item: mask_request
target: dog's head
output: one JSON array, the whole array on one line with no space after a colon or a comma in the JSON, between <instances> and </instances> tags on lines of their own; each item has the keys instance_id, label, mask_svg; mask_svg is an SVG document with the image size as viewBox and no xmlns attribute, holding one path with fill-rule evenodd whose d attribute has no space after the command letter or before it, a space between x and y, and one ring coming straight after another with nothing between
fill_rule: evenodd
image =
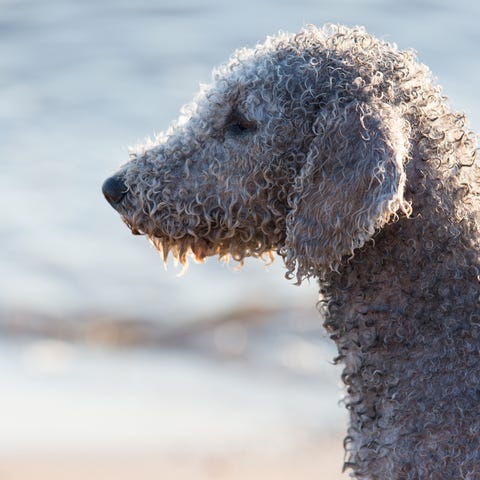
<instances>
[{"instance_id":1,"label":"dog's head","mask_svg":"<svg viewBox=\"0 0 480 480\"><path fill-rule=\"evenodd\" d=\"M166 258L170 251L183 263L190 251L199 261L210 255L229 256L241 261L245 256L260 256L276 250L285 258L289 276L296 276L299 281L324 269L334 269L345 255L351 254L400 211L408 213L410 207L403 197L405 182L404 163L408 155L408 129L392 102L393 90L377 96L396 73L392 70L383 77L364 58L368 48L384 48L391 66L400 54L390 47L374 40L361 30L331 27L323 30L309 28L296 35L279 35L254 48L237 51L230 61L215 71L212 84L204 87L169 130L152 141L132 151L130 161L104 183L103 190L106 198L121 215L133 233L146 234Z\"/></svg>"}]
</instances>

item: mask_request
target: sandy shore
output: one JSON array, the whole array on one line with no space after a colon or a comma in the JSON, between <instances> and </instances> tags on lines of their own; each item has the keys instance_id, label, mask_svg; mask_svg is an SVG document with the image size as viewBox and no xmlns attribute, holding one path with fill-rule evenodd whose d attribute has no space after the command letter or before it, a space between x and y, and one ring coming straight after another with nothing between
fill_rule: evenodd
<instances>
[{"instance_id":1,"label":"sandy shore","mask_svg":"<svg viewBox=\"0 0 480 480\"><path fill-rule=\"evenodd\" d=\"M340 473L343 457L342 442L340 438L332 438L315 445L289 452L264 454L252 452L244 452L230 455L222 454L205 454L199 455L187 454L165 455L165 453L119 454L102 455L98 454L26 454L0 455L0 480L83 480L87 478L97 480L226 480L318 480L346 480L349 475Z\"/></svg>"}]
</instances>

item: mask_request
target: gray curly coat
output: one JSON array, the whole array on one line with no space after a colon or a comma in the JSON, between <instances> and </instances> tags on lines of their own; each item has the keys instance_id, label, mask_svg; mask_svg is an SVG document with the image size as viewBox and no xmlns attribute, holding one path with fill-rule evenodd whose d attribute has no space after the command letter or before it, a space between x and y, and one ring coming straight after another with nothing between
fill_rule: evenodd
<instances>
[{"instance_id":1,"label":"gray curly coat","mask_svg":"<svg viewBox=\"0 0 480 480\"><path fill-rule=\"evenodd\" d=\"M104 194L134 232L147 235L166 258L169 252L183 262L190 251L199 261L209 255L230 256L240 261L247 256L258 257L276 250L284 259L288 278L319 277L324 323L338 347L351 421L346 442L347 462L357 479L480 479L480 426L479 205L479 174L475 135L467 129L464 115L452 113L427 68L416 60L415 55L369 36L363 29L330 26L320 30L310 26L296 35L281 34L252 49L238 50L230 61L214 72L213 85L206 85L167 132L131 154L131 161L104 184Z\"/></svg>"}]
</instances>

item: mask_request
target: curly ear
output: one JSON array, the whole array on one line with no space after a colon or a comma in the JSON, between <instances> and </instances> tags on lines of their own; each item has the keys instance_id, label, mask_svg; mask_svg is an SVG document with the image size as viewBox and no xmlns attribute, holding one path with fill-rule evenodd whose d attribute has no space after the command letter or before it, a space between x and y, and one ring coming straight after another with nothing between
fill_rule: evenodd
<instances>
[{"instance_id":1,"label":"curly ear","mask_svg":"<svg viewBox=\"0 0 480 480\"><path fill-rule=\"evenodd\" d=\"M380 103L374 105L353 101L342 107L337 102L323 110L315 124L315 136L310 145L306 161L294 183L290 197L285 248L281 252L285 259L288 279L296 276L299 284L303 278L319 275L322 271L337 269L343 257L354 254L354 250L362 246L383 225L396 219L399 211L410 215L411 207L403 196L406 179L404 164L408 155L408 124L399 117L391 106Z\"/></svg>"}]
</instances>

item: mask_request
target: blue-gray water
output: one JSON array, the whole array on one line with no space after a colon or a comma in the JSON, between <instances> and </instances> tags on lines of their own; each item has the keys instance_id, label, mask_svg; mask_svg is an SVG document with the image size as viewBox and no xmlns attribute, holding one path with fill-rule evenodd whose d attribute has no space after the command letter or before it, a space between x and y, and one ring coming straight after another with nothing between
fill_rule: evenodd
<instances>
[{"instance_id":1,"label":"blue-gray water","mask_svg":"<svg viewBox=\"0 0 480 480\"><path fill-rule=\"evenodd\" d=\"M480 73L480 3L472 1L423 0L399 2L394 0L276 1L165 0L44 1L0 0L0 323L4 342L0 356L0 410L28 419L21 428L13 421L0 421L0 429L14 440L0 440L0 447L45 444L42 433L55 414L46 406L58 400L65 428L52 429L51 441L59 443L65 435L81 442L85 433L81 420L68 422L68 412L78 395L97 407L83 410L78 418L102 418L112 394L123 399L117 416L112 412L110 427L136 402L155 412L152 383L179 394L170 396L172 403L185 396L181 380L194 371L202 378L215 378L210 395L198 395L198 384L186 395L199 401L190 409L201 417L210 400L224 394L243 402L238 389L250 390L252 402L246 411L269 412L277 427L281 412L304 411L304 417L288 413L285 418L304 427L306 418L315 418L311 428L330 427L332 417L343 423L342 409L335 409L338 390L330 375L333 350L320 346L321 360L312 352L311 333L321 321L315 313L316 285L292 286L284 278L280 260L267 268L255 260L239 271L211 259L204 265L192 265L182 278L172 264L165 271L155 251L144 240L132 236L100 194L100 184L127 159L127 147L165 128L202 82L209 82L211 68L226 59L235 48L251 46L279 30L296 31L306 24L331 22L366 26L370 32L404 47L417 49L420 59L429 65L457 109L467 112L474 130L480 127L480 97L477 92ZM244 310L272 309L269 326L278 321L278 337L256 335L228 322L215 346L240 350L244 370L237 375L211 357L198 365L192 358L208 358L208 341L197 348L197 357L191 357L189 342L172 353L161 351L98 353L95 347L68 344L72 332L82 331L81 340L93 338L82 329L82 321L97 328L97 319L137 321L177 326L221 318ZM10 340L25 325L53 336L57 340ZM119 429L119 441L140 435L145 422ZM251 438L264 425L252 416L255 427L246 433L231 424L238 438ZM75 323L64 339L57 329L62 321ZM148 441L156 441L162 418L159 412L158 424ZM111 380L99 387L98 371ZM246 374L257 365L264 366L254 376ZM121 379L126 365L131 365L129 378ZM179 375L163 376L167 365ZM234 418L233 408L223 415ZM296 383L307 375L312 381ZM275 394L286 400L274 403ZM175 424L170 431L183 431Z\"/></svg>"}]
</instances>

